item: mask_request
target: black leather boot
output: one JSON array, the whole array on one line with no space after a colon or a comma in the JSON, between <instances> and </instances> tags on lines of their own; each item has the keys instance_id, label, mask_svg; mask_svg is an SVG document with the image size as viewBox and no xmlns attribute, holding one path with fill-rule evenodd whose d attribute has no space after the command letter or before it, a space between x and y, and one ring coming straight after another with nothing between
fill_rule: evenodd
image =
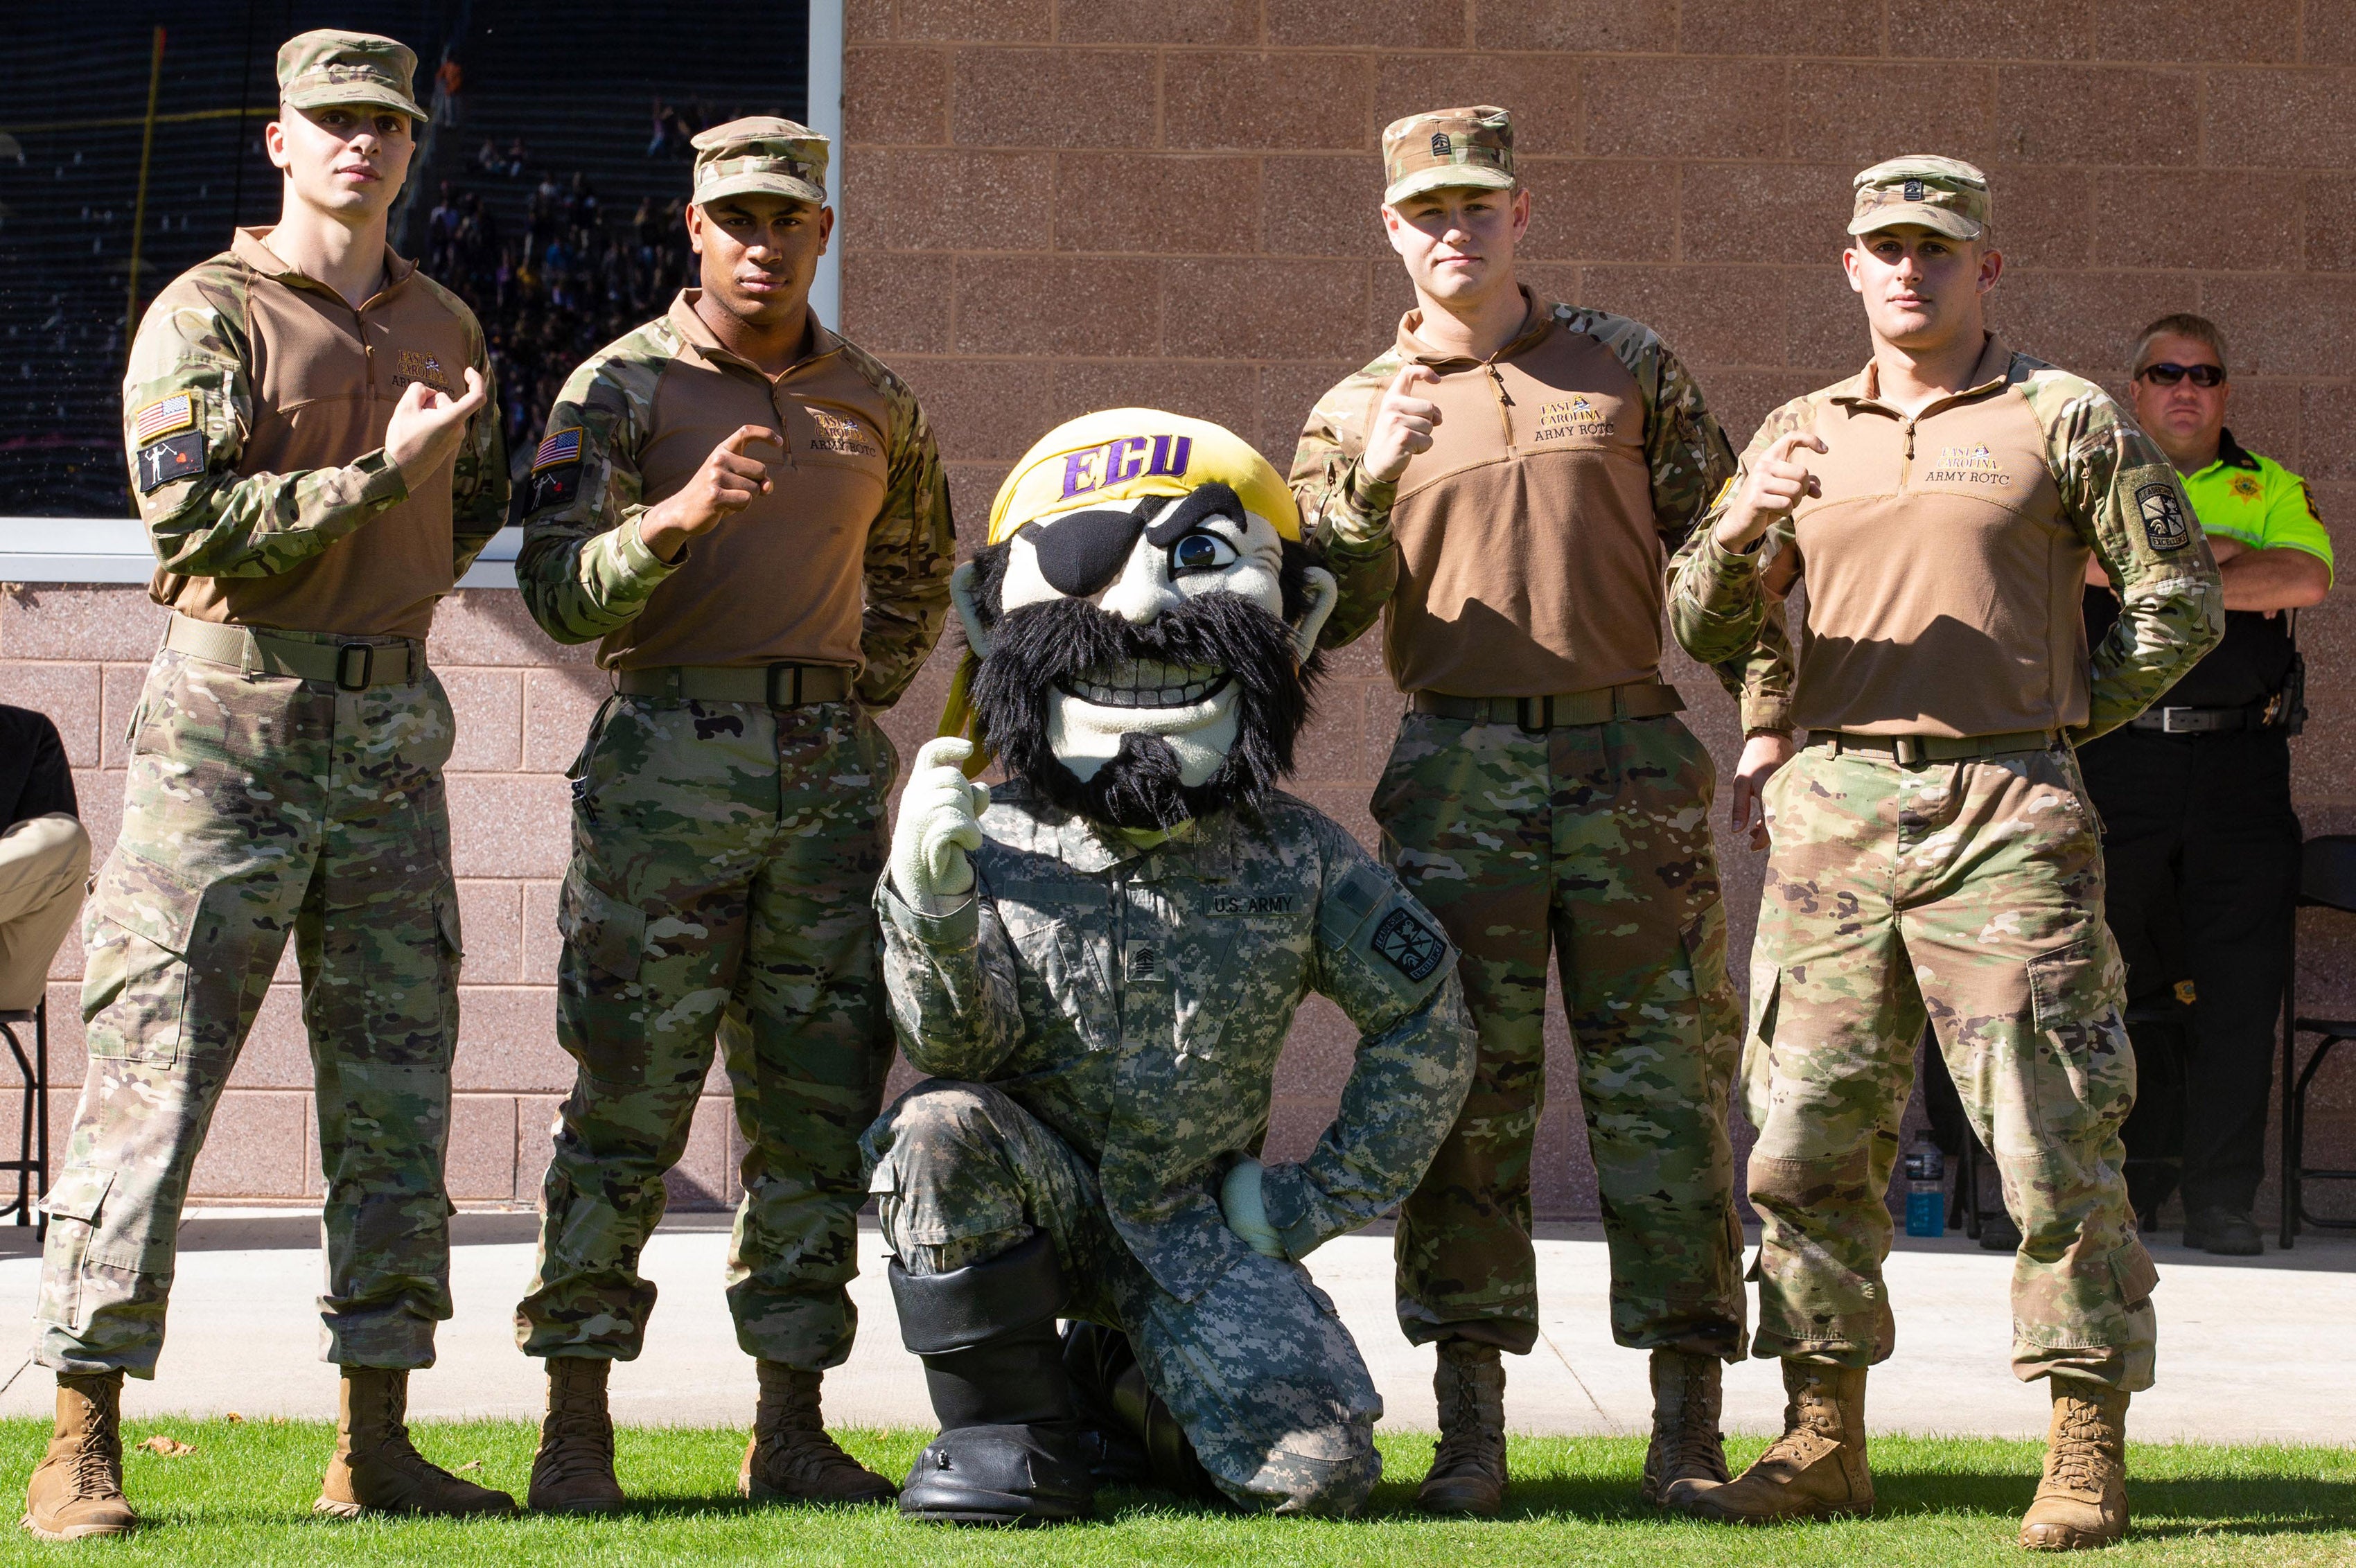
<instances>
[{"instance_id":1,"label":"black leather boot","mask_svg":"<svg viewBox=\"0 0 2356 1568\"><path fill-rule=\"evenodd\" d=\"M945 1275L908 1275L894 1259L888 1270L905 1346L922 1360L941 1433L922 1453L900 1491L900 1510L914 1519L969 1524L1040 1525L1087 1516L1092 1508L1094 1489L1055 1321L1069 1295L1051 1243L1039 1232L1004 1254Z\"/></svg>"},{"instance_id":2,"label":"black leather boot","mask_svg":"<svg viewBox=\"0 0 2356 1568\"><path fill-rule=\"evenodd\" d=\"M1085 1426L1084 1445L1090 1469L1098 1481L1157 1487L1196 1499L1221 1499L1181 1424L1148 1382L1127 1334L1091 1322L1075 1321L1065 1329L1063 1355Z\"/></svg>"}]
</instances>

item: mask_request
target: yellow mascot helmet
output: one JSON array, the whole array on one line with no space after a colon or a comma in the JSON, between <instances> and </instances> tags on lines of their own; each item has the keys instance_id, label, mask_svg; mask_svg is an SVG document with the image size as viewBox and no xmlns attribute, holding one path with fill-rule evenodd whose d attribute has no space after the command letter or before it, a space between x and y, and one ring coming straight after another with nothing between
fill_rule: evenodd
<instances>
[{"instance_id":1,"label":"yellow mascot helmet","mask_svg":"<svg viewBox=\"0 0 2356 1568\"><path fill-rule=\"evenodd\" d=\"M1232 488L1248 510L1269 522L1285 539L1301 539L1298 506L1283 478L1265 457L1232 432L1207 421L1145 409L1119 409L1088 414L1051 430L1023 455L999 490L991 511L987 543L996 546L1042 517L1088 507L1121 505L1147 496L1180 497L1206 484L1222 481Z\"/></svg>"},{"instance_id":2,"label":"yellow mascot helmet","mask_svg":"<svg viewBox=\"0 0 2356 1568\"><path fill-rule=\"evenodd\" d=\"M987 538L989 546L1001 545L1034 520L1068 511L1127 504L1146 496L1181 497L1209 483L1226 483L1249 512L1268 522L1282 539L1297 542L1302 538L1298 504L1283 478L1265 457L1236 434L1215 423L1153 410L1118 409L1084 415L1053 429L1026 452L1001 485L991 506ZM978 732L969 695L980 661L969 648L954 677L937 733L971 739L977 745L964 771L978 777L991 759Z\"/></svg>"}]
</instances>

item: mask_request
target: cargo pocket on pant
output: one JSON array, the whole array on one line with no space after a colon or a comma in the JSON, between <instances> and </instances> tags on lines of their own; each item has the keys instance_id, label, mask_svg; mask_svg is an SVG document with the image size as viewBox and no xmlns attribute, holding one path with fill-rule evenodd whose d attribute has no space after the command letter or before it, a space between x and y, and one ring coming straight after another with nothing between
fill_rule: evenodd
<instances>
[{"instance_id":1,"label":"cargo pocket on pant","mask_svg":"<svg viewBox=\"0 0 2356 1568\"><path fill-rule=\"evenodd\" d=\"M38 1320L76 1331L84 1327L80 1312L84 1268L91 1239L115 1172L89 1167L65 1168L40 1204L51 1222L36 1313Z\"/></svg>"},{"instance_id":2,"label":"cargo pocket on pant","mask_svg":"<svg viewBox=\"0 0 2356 1568\"><path fill-rule=\"evenodd\" d=\"M2108 933L2096 927L2062 947L2029 961L2034 1040L2023 1043L2035 1063L2024 1092L2031 1122L2041 1133L2066 1137L2086 1137L2104 1125L2121 1123L2133 1104L2136 1087L2135 1060L2120 1011L2125 978Z\"/></svg>"},{"instance_id":3,"label":"cargo pocket on pant","mask_svg":"<svg viewBox=\"0 0 2356 1568\"><path fill-rule=\"evenodd\" d=\"M582 865L577 861L569 870L561 891L557 924L565 942L595 967L618 979L628 981L637 978L643 956L647 920L644 911L608 895L589 880Z\"/></svg>"},{"instance_id":4,"label":"cargo pocket on pant","mask_svg":"<svg viewBox=\"0 0 2356 1568\"><path fill-rule=\"evenodd\" d=\"M194 981L193 948L197 945L206 890L187 883L170 869L119 847L99 875L84 920L86 956L81 1007L89 1057L167 1064L177 1061L186 1043L187 1008ZM121 1016L102 1025L101 1015L118 1003L126 1004ZM235 975L210 976L215 982L241 983L241 965Z\"/></svg>"}]
</instances>

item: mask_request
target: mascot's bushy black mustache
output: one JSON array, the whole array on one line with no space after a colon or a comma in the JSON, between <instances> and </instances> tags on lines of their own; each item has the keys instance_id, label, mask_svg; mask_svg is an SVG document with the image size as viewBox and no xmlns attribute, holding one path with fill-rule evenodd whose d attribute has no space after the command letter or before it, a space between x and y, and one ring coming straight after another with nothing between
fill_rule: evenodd
<instances>
[{"instance_id":1,"label":"mascot's bushy black mustache","mask_svg":"<svg viewBox=\"0 0 2356 1568\"><path fill-rule=\"evenodd\" d=\"M1292 630L1254 602L1222 592L1194 598L1140 627L1078 598L1064 598L1020 608L994 619L991 651L980 665L971 695L981 734L1012 775L1023 779L1058 805L1098 821L1130 829L1168 828L1186 819L1256 800L1292 769L1297 735L1310 716L1321 660L1296 668ZM1048 701L1057 684L1124 661L1149 660L1226 670L1237 689L1237 736L1220 769L1200 785L1183 784L1176 754L1159 735L1126 735L1117 756L1083 782L1055 756L1048 743ZM981 603L995 608L999 573L984 564Z\"/></svg>"}]
</instances>

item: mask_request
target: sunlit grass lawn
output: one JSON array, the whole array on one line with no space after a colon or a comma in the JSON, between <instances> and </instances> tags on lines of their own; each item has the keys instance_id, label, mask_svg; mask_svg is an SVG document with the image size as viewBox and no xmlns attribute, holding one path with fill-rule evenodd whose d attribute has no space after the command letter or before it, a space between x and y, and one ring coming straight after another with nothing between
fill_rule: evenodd
<instances>
[{"instance_id":1,"label":"sunlit grass lawn","mask_svg":"<svg viewBox=\"0 0 2356 1568\"><path fill-rule=\"evenodd\" d=\"M328 1521L308 1511L333 1435L324 1424L167 1420L130 1424L126 1446L160 1432L194 1446L182 1457L132 1450L127 1485L148 1526L132 1541L67 1549L18 1533L0 1542L0 1562L92 1560L216 1563L645 1564L1230 1564L1636 1565L1919 1563L1944 1567L2027 1561L2012 1545L2018 1517L2033 1489L2039 1447L2009 1441L1877 1438L1872 1453L1881 1511L1872 1520L1744 1531L1665 1519L1636 1501L1641 1440L1516 1438L1511 1454L1515 1486L1506 1515L1494 1522L1434 1521L1412 1511L1412 1487L1430 1459L1430 1437L1385 1437L1386 1477L1368 1519L1352 1522L1241 1518L1182 1505L1159 1493L1108 1491L1093 1522L1046 1531L971 1531L912 1525L887 1509L829 1510L743 1504L734 1491L744 1434L723 1429L626 1429L618 1435L619 1473L637 1502L627 1513L594 1519L524 1518L465 1525L415 1520ZM2136 1533L2101 1563L2356 1563L2356 1451L2323 1448L2139 1445L2130 1455ZM480 1464L469 1477L523 1495L536 1433L523 1422L419 1424L420 1445L444 1465ZM897 1430L841 1435L859 1458L894 1477L904 1474L928 1435ZM0 1421L0 1479L17 1496L48 1436L45 1424ZM1764 1445L1756 1437L1730 1444L1738 1467Z\"/></svg>"}]
</instances>

